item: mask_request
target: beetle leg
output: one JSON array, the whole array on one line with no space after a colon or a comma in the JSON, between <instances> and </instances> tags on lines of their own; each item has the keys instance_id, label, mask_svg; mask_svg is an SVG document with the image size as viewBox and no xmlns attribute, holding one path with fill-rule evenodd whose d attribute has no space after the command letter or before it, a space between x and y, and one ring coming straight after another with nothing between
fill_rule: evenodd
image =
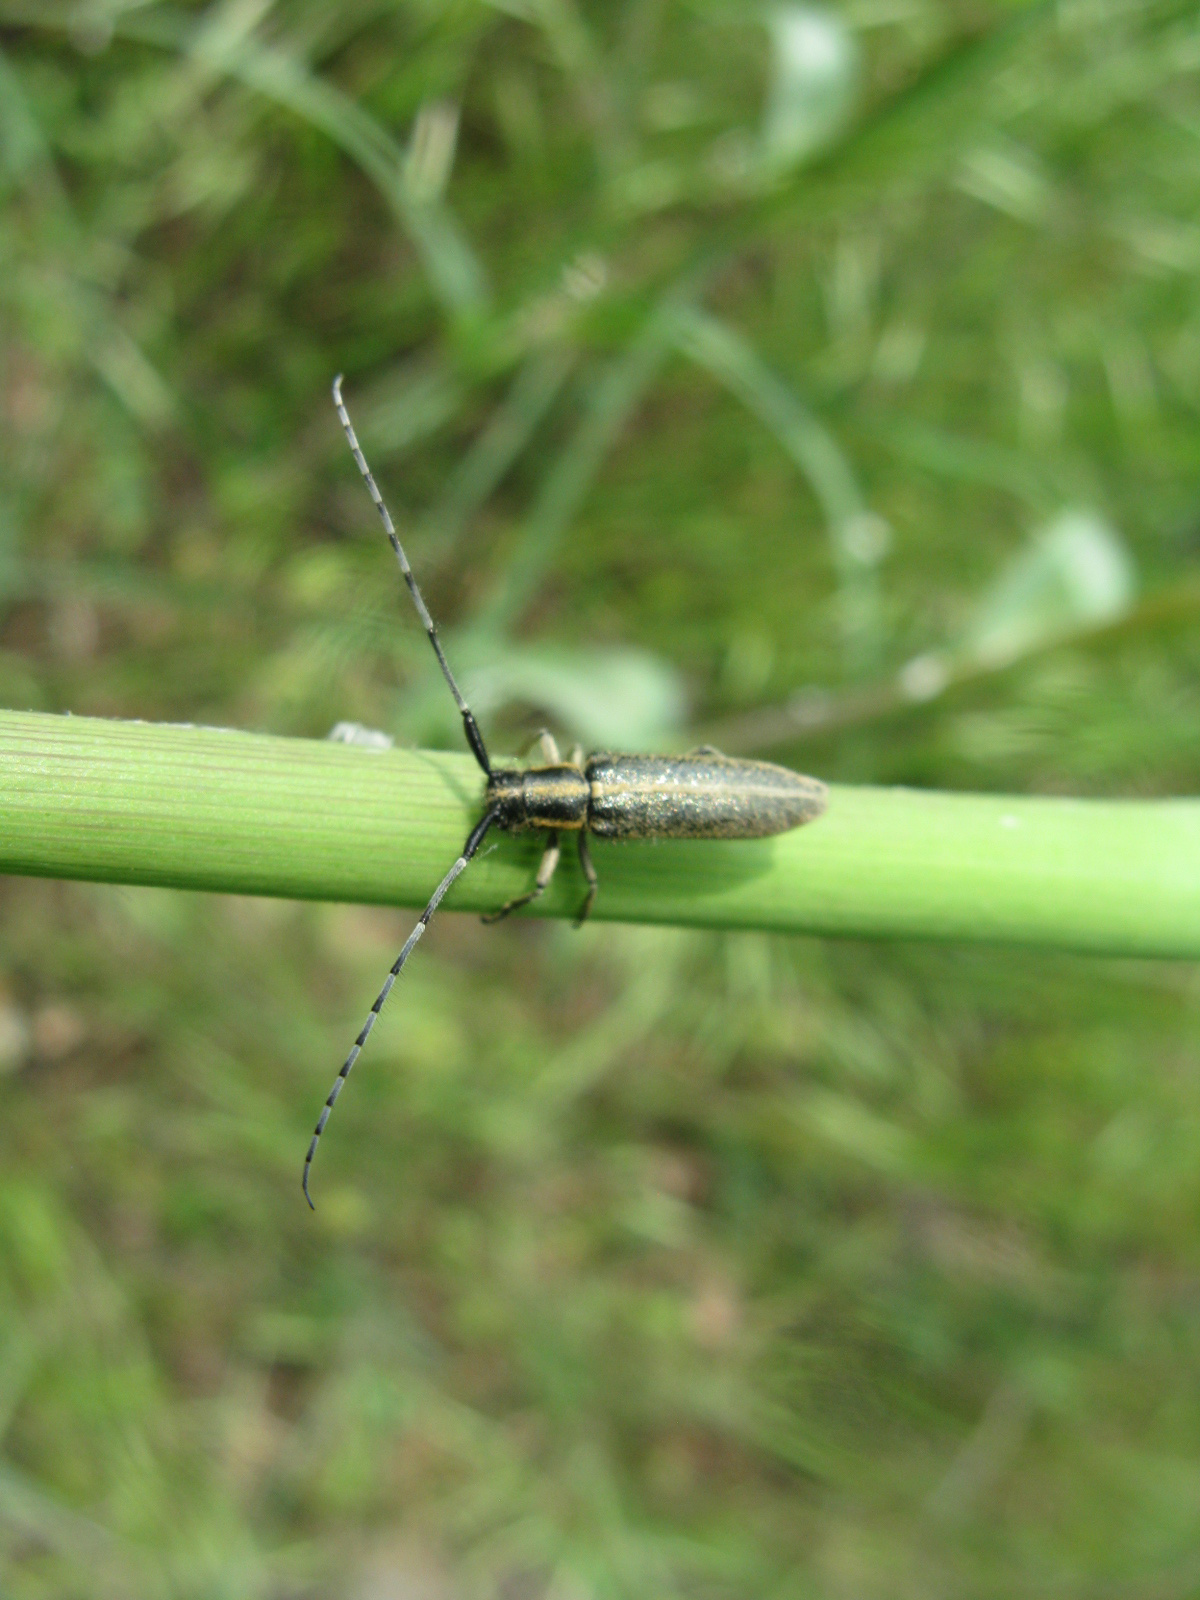
<instances>
[{"instance_id":1,"label":"beetle leg","mask_svg":"<svg viewBox=\"0 0 1200 1600\"><path fill-rule=\"evenodd\" d=\"M559 765L560 758L556 742L549 730L543 727L526 745L519 753L518 759L524 761L536 746L540 746L541 751L544 761L549 765Z\"/></svg>"},{"instance_id":2,"label":"beetle leg","mask_svg":"<svg viewBox=\"0 0 1200 1600\"><path fill-rule=\"evenodd\" d=\"M568 763L570 766L582 769L583 765L583 747L578 743L573 746L570 754L568 758Z\"/></svg>"},{"instance_id":3,"label":"beetle leg","mask_svg":"<svg viewBox=\"0 0 1200 1600\"><path fill-rule=\"evenodd\" d=\"M582 907L576 919L575 926L580 927L587 920L597 893L598 879L587 845L585 832L580 830L578 844L580 864L588 884L588 890Z\"/></svg>"},{"instance_id":4,"label":"beetle leg","mask_svg":"<svg viewBox=\"0 0 1200 1600\"><path fill-rule=\"evenodd\" d=\"M481 920L486 924L495 923L541 896L551 880L559 862L560 850L557 833L552 832L538 870L534 888L526 893L508 902L497 911L483 916Z\"/></svg>"}]
</instances>

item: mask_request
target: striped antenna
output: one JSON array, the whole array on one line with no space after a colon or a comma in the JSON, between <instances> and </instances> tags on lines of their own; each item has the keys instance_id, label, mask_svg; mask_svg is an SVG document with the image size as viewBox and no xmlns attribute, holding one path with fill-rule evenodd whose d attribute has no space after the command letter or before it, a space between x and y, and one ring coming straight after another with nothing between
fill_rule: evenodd
<instances>
[{"instance_id":1,"label":"striped antenna","mask_svg":"<svg viewBox=\"0 0 1200 1600\"><path fill-rule=\"evenodd\" d=\"M495 811L488 811L471 832L459 857L438 886L394 963L331 1089L316 1125L304 1163L302 1182L303 1191L310 1208L316 1210L309 1191L310 1170L321 1138L333 1108L355 1063L359 1056L385 1003L411 952L423 935L431 919L447 892L469 863L496 817Z\"/></svg>"},{"instance_id":2,"label":"striped antenna","mask_svg":"<svg viewBox=\"0 0 1200 1600\"><path fill-rule=\"evenodd\" d=\"M378 512L423 626L462 718L467 743L486 776L491 776L490 759L477 723L459 688L446 658L434 623L415 579L387 508L363 453L342 397L343 375L339 374L332 384L333 401L356 463Z\"/></svg>"},{"instance_id":3,"label":"striped antenna","mask_svg":"<svg viewBox=\"0 0 1200 1600\"><path fill-rule=\"evenodd\" d=\"M318 1120L303 1164L302 1189L310 1207L315 1209L309 1189L310 1172L319 1143L338 1098L400 973L446 894L469 863L498 814L490 809L472 830L458 858L434 892L395 961L331 1089ZM339 373L332 386L333 401L353 456L381 519L422 624L461 715L468 745L486 776L493 776L490 761L481 733L451 671L433 621L413 575L391 517L360 446L341 394L343 378Z\"/></svg>"}]
</instances>

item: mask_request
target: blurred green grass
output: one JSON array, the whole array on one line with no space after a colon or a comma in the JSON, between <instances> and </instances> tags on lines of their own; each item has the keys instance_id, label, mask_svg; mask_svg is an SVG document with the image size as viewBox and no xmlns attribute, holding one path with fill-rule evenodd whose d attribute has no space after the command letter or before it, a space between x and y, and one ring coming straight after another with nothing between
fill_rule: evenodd
<instances>
[{"instance_id":1,"label":"blurred green grass","mask_svg":"<svg viewBox=\"0 0 1200 1600\"><path fill-rule=\"evenodd\" d=\"M830 778L1053 792L1161 794L1197 791L1200 574L1197 16L1187 5L1076 0L1034 9L929 0L851 0L828 14L718 4L277 0L72 6L0 4L0 397L0 699L11 706L221 723L318 735L345 717L425 740L455 733L327 401L337 369L436 611L503 747L548 715L566 735L647 742L712 725ZM10 1596L629 1596L1191 1595L1200 1482L1200 1061L1192 967L616 929L436 924L339 1110L314 1223L295 1184L315 1108L408 921L399 914L9 881L0 922L0 1588Z\"/></svg>"}]
</instances>

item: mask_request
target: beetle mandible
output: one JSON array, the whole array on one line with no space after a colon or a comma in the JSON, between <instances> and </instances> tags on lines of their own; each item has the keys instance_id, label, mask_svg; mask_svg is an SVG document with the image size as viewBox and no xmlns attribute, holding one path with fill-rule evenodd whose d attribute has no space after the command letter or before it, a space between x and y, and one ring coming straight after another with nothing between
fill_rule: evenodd
<instances>
[{"instance_id":1,"label":"beetle mandible","mask_svg":"<svg viewBox=\"0 0 1200 1600\"><path fill-rule=\"evenodd\" d=\"M539 736L544 764L526 768L494 767L474 717L452 673L436 629L341 397L342 375L333 381L333 402L356 463L379 514L419 616L462 719L467 743L486 778L482 816L470 833L457 860L439 884L401 950L326 1099L305 1157L301 1188L311 1208L309 1176L316 1149L338 1097L404 965L449 889L469 864L492 826L508 832L541 830L547 840L533 887L482 920L493 923L537 899L549 884L560 860L560 834L574 832L587 890L575 926L587 919L599 885L587 846L587 833L606 838L750 839L783 833L819 817L827 805L827 789L820 781L767 762L729 758L707 745L680 757L600 753L585 757L577 746L565 762L548 732Z\"/></svg>"}]
</instances>

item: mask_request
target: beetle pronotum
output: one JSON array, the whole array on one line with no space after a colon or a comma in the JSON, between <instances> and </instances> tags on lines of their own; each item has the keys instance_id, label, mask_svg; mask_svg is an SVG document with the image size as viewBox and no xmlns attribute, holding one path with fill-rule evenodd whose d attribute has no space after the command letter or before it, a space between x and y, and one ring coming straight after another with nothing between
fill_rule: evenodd
<instances>
[{"instance_id":1,"label":"beetle pronotum","mask_svg":"<svg viewBox=\"0 0 1200 1600\"><path fill-rule=\"evenodd\" d=\"M587 888L576 926L588 917L599 885L586 843L588 832L604 838L750 839L782 833L817 818L827 806L827 790L821 782L770 763L729 758L708 746L678 757L599 753L584 758L578 746L564 762L548 732L540 736L544 764L527 768L494 767L474 717L453 676L437 632L343 403L340 374L333 384L333 401L355 460L382 521L419 616L461 716L467 743L486 778L482 815L470 833L457 860L439 884L403 946L326 1099L305 1157L302 1186L310 1207L309 1176L316 1150L335 1102L409 956L447 892L467 866L492 826L511 832L541 829L547 841L533 887L483 919L492 923L537 899L548 886L560 860L559 834L573 831Z\"/></svg>"}]
</instances>

